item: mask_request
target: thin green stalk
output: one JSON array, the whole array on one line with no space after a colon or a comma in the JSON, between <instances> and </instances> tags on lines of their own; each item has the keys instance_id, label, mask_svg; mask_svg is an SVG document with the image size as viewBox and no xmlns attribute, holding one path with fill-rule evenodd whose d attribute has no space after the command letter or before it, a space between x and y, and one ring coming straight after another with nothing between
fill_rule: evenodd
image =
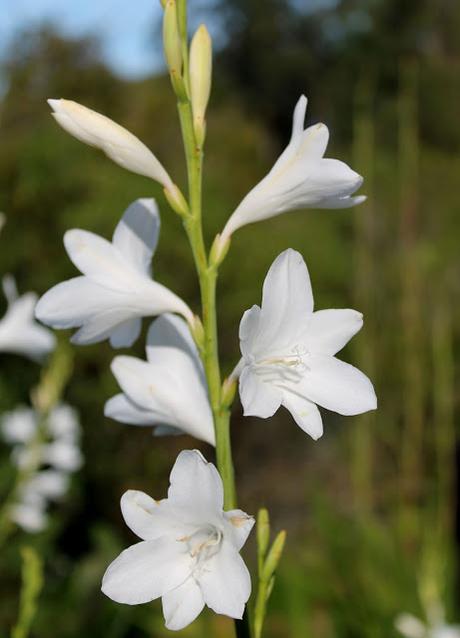
<instances>
[{"instance_id":1,"label":"thin green stalk","mask_svg":"<svg viewBox=\"0 0 460 638\"><path fill-rule=\"evenodd\" d=\"M187 99L183 97L178 100L178 108L187 166L189 205L189 213L184 219L184 225L192 250L200 287L204 338L200 349L207 381L215 431L217 467L222 478L224 489L224 509L235 509L237 503L230 437L230 414L228 406L224 406L222 400L222 385L218 349L218 338L216 308L216 286L219 267L209 262L203 236L202 221L202 186L203 152L202 147L196 142L191 105ZM178 18L184 63L183 78L189 94L190 81L188 63L187 18L187 0L178 0ZM250 638L250 626L246 613L241 621L235 619L235 629L237 638Z\"/></svg>"},{"instance_id":2,"label":"thin green stalk","mask_svg":"<svg viewBox=\"0 0 460 638\"><path fill-rule=\"evenodd\" d=\"M43 585L43 562L36 550L31 547L24 547L21 552L23 564L22 571L22 585L18 621L11 633L11 638L28 638L32 624L38 609L38 598L41 592Z\"/></svg>"}]
</instances>

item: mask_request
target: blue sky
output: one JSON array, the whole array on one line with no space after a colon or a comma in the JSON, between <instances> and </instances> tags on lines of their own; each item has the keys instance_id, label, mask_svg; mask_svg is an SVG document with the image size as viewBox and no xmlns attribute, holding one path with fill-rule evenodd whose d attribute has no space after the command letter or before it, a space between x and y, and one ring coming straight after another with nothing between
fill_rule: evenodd
<instances>
[{"instance_id":1,"label":"blue sky","mask_svg":"<svg viewBox=\"0 0 460 638\"><path fill-rule=\"evenodd\" d=\"M159 0L0 0L0 52L5 50L15 33L20 29L37 25L46 20L50 20L61 28L63 33L76 36L89 33L94 33L101 37L104 53L107 61L116 72L129 77L140 77L160 68L163 64L160 42L157 48L152 41L152 27L162 14Z\"/></svg>"},{"instance_id":2,"label":"blue sky","mask_svg":"<svg viewBox=\"0 0 460 638\"><path fill-rule=\"evenodd\" d=\"M116 73L126 77L135 78L144 76L163 67L162 46L159 40L157 47L153 41L152 28L160 20L162 11L159 0L0 0L0 55L6 50L15 33L25 28L32 28L46 21L56 24L63 33L72 36L79 36L90 33L96 34L101 40L106 60ZM309 0L306 5L304 0L292 0L293 4L304 10L313 11L321 7L334 6L339 0ZM218 21L214 19L210 25L208 14L207 25L216 43L221 38ZM214 0L193 0L193 9L211 7ZM195 18L194 22L203 18L203 10Z\"/></svg>"}]
</instances>

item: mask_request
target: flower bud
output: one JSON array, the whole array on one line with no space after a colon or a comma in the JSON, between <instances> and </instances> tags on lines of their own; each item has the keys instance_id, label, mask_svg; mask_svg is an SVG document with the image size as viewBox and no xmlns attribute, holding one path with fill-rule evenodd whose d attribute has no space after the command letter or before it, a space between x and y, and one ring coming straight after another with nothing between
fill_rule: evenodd
<instances>
[{"instance_id":1,"label":"flower bud","mask_svg":"<svg viewBox=\"0 0 460 638\"><path fill-rule=\"evenodd\" d=\"M190 87L194 126L195 134L197 143L201 147L204 141L206 128L205 117L206 110L210 95L212 74L212 42L209 33L204 25L201 25L196 32L192 40L190 50L190 62L189 66L190 76Z\"/></svg>"},{"instance_id":2,"label":"flower bud","mask_svg":"<svg viewBox=\"0 0 460 638\"><path fill-rule=\"evenodd\" d=\"M257 520L257 547L259 571L259 574L261 574L269 544L270 536L270 527L269 514L267 508L261 508L258 513Z\"/></svg>"},{"instance_id":3,"label":"flower bud","mask_svg":"<svg viewBox=\"0 0 460 638\"><path fill-rule=\"evenodd\" d=\"M177 16L177 9L175 0L167 0L164 7L163 30L163 38L165 59L168 67L173 87L179 98L184 99L186 96L185 85L182 76L182 66L183 62L182 53L182 47Z\"/></svg>"},{"instance_id":4,"label":"flower bud","mask_svg":"<svg viewBox=\"0 0 460 638\"><path fill-rule=\"evenodd\" d=\"M178 187L174 183L168 188L164 188L164 193L167 200L172 209L181 216L185 216L188 215L189 211L188 205L183 195Z\"/></svg>"},{"instance_id":5,"label":"flower bud","mask_svg":"<svg viewBox=\"0 0 460 638\"><path fill-rule=\"evenodd\" d=\"M265 582L269 582L276 570L280 560L283 552L286 539L286 531L283 530L278 533L269 551L263 568L263 572L262 576Z\"/></svg>"}]
</instances>

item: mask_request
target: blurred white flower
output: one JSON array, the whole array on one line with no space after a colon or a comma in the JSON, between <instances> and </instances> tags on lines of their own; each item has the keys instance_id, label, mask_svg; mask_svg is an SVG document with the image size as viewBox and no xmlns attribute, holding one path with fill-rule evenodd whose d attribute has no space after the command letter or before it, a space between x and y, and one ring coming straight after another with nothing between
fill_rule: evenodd
<instances>
[{"instance_id":1,"label":"blurred white flower","mask_svg":"<svg viewBox=\"0 0 460 638\"><path fill-rule=\"evenodd\" d=\"M44 530L47 525L47 521L45 505L37 503L17 503L8 509L11 520L28 533L38 533Z\"/></svg>"},{"instance_id":2,"label":"blurred white flower","mask_svg":"<svg viewBox=\"0 0 460 638\"><path fill-rule=\"evenodd\" d=\"M5 352L18 354L39 362L55 348L55 337L51 331L38 324L34 319L34 311L38 296L32 292L19 296L13 276L7 275L2 280L3 290L8 302L8 307L6 313L0 321L0 352Z\"/></svg>"},{"instance_id":3,"label":"blurred white flower","mask_svg":"<svg viewBox=\"0 0 460 638\"><path fill-rule=\"evenodd\" d=\"M215 441L213 419L208 397L207 386L203 369L198 352L187 325L182 318L169 314L164 314L153 322L148 333L146 349L147 361L128 356L118 356L113 360L111 368L123 392L110 399L105 406L105 415L121 422L130 424L156 426L154 433L158 435L186 433L213 445Z\"/></svg>"},{"instance_id":4,"label":"blurred white flower","mask_svg":"<svg viewBox=\"0 0 460 638\"><path fill-rule=\"evenodd\" d=\"M250 574L239 553L247 538L254 522L252 518L240 510L223 512L223 490L222 481L215 467L206 461L198 451L183 451L179 455L170 475L170 485L167 499L155 501L143 492L127 491L121 499L121 509L126 523L142 541L128 548L108 567L102 582L102 591L114 601L131 605L145 603L161 597L166 624L169 629L180 630L192 622L206 605L217 613L241 619L251 590Z\"/></svg>"},{"instance_id":5,"label":"blurred white flower","mask_svg":"<svg viewBox=\"0 0 460 638\"><path fill-rule=\"evenodd\" d=\"M131 346L138 337L141 329L141 318L169 312L177 312L191 321L193 316L187 305L169 289L151 279L151 261L158 239L160 224L157 208L153 199L139 199L129 206L116 228L111 242L93 233L76 229L66 232L64 239L65 246L70 258L83 275L56 285L39 300L36 309L36 317L44 323L58 329L80 327L71 340L78 344L92 344L108 338L113 347Z\"/></svg>"},{"instance_id":6,"label":"blurred white flower","mask_svg":"<svg viewBox=\"0 0 460 638\"><path fill-rule=\"evenodd\" d=\"M460 638L460 625L447 625L440 616L434 623L426 624L416 617L411 614L403 613L396 618L395 624L396 628L401 634L407 638Z\"/></svg>"},{"instance_id":7,"label":"blurred white flower","mask_svg":"<svg viewBox=\"0 0 460 638\"><path fill-rule=\"evenodd\" d=\"M324 158L329 136L328 128L323 124L317 124L304 129L304 123L307 104L306 96L301 96L294 110L292 135L289 144L266 176L245 197L230 217L221 235L222 241L226 239L236 230L244 225L268 218L290 210L305 208L328 208L333 209L350 207L365 201L365 196L350 197L362 184L363 178L344 163L338 160Z\"/></svg>"},{"instance_id":8,"label":"blurred white flower","mask_svg":"<svg viewBox=\"0 0 460 638\"><path fill-rule=\"evenodd\" d=\"M279 255L270 268L264 281L262 307L255 305L244 313L240 326L240 343L242 358L238 366L240 394L245 416L271 417L282 405L290 411L297 424L315 440L323 434L322 420L317 405L344 415L353 415L375 409L377 405L373 386L367 377L354 367L341 361L334 356L362 326L362 314L350 309L313 311L313 297L308 271L302 256L290 248Z\"/></svg>"},{"instance_id":9,"label":"blurred white flower","mask_svg":"<svg viewBox=\"0 0 460 638\"><path fill-rule=\"evenodd\" d=\"M60 404L52 410L47 421L41 423L37 412L30 408L20 407L1 416L0 422L2 438L13 446L12 459L19 471L19 482L14 502L8 510L12 521L29 533L42 531L47 526L46 509L49 501L61 499L68 490L71 474L81 467L83 458L78 442L80 433L80 427L77 412L68 405ZM44 464L50 467L44 469Z\"/></svg>"},{"instance_id":10,"label":"blurred white flower","mask_svg":"<svg viewBox=\"0 0 460 638\"><path fill-rule=\"evenodd\" d=\"M79 140L89 145L100 149L117 164L133 172L150 178L160 183L168 190L173 190L173 183L164 168L151 151L135 136L124 128L105 116L73 101L62 99L49 99L48 102L53 111L52 115L62 128Z\"/></svg>"},{"instance_id":11,"label":"blurred white flower","mask_svg":"<svg viewBox=\"0 0 460 638\"><path fill-rule=\"evenodd\" d=\"M5 413L1 416L0 423L2 437L8 444L26 443L31 440L36 432L37 426L37 420L35 411L24 406L20 406L11 411Z\"/></svg>"}]
</instances>

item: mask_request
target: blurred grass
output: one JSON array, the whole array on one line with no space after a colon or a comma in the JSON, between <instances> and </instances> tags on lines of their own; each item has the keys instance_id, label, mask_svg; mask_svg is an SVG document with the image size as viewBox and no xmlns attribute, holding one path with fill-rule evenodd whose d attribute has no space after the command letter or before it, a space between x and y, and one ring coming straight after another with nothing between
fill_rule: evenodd
<instances>
[{"instance_id":1,"label":"blurred grass","mask_svg":"<svg viewBox=\"0 0 460 638\"><path fill-rule=\"evenodd\" d=\"M237 232L219 282L221 353L227 372L238 360L237 326L243 310L260 301L262 280L274 257L288 246L303 252L310 270L317 308L355 307L365 313L365 327L341 356L361 368L375 380L380 409L374 414L350 418L325 413L325 436L314 444L282 410L272 420L242 419L239 405L235 407L233 435L241 507L253 513L263 504L269 508L275 530L287 527L289 540L276 585L267 622L267 638L387 637L395 635L393 620L401 610L424 616L429 601L441 600L452 620L459 619L455 522L456 372L454 360L458 345L458 244L460 212L458 193L460 122L452 116L446 133L452 87L444 80L448 67L414 66L411 58L400 58L399 86L393 96L380 94L375 78L366 70L355 79L353 111L341 113L342 130L353 130L353 139L332 137L328 155L350 161L366 178L367 203L353 211L309 211L287 214ZM121 170L98 153L64 134L50 118L44 98L61 96L78 100L116 119L149 145L181 185L185 179L174 103L165 77L124 83L110 75L88 43L67 42L47 31L24 43L5 72L8 86L1 110L0 207L9 218L1 237L1 272L15 272L21 290L43 291L76 272L64 252L61 235L70 227L81 227L109 237L127 204L139 196L156 196L162 213L161 241L154 260L155 276L198 308L198 289L179 219L167 211L159 186ZM136 540L122 523L118 502L126 488L142 489L157 497L165 493L170 468L179 449L198 444L191 439L153 440L148 429L130 428L103 418L102 405L118 388L108 369L114 352L105 344L76 349L75 372L65 399L81 412L86 463L65 503L57 508L49 532L29 541L44 557L45 584L32 635L42 638L93 636L133 638L165 636L159 603L133 608L116 605L99 593L100 579L107 565L120 550ZM220 86L209 113L205 198L206 236L209 243L239 201L271 166L281 147L275 132L245 109L241 96ZM20 579L19 548L25 536L19 532L0 555L0 629L4 634L15 623ZM0 355L0 410L26 402L40 369L13 356ZM232 636L228 620L206 613L183 636ZM1 448L0 488L5 494L13 477L5 447ZM431 123L433 104L441 113L422 140L419 124ZM143 339L134 348L135 355L143 357ZM202 446L206 457L212 457L212 449ZM245 555L254 555L252 540Z\"/></svg>"}]
</instances>

